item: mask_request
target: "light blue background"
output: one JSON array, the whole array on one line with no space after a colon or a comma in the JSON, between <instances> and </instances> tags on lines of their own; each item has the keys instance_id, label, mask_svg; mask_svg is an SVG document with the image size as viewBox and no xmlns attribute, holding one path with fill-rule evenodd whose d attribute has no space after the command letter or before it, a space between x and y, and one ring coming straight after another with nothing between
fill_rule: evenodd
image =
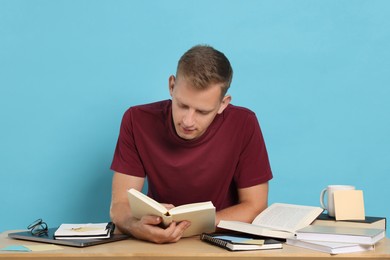
<instances>
[{"instance_id":1,"label":"light blue background","mask_svg":"<svg viewBox=\"0 0 390 260\"><path fill-rule=\"evenodd\" d=\"M258 115L266 142L274 175L270 185L269 202L281 202L319 206L319 193L327 184L351 184L364 191L366 215L389 217L390 179L390 1L324 1L307 0L275 1L144 0L135 1L36 1L0 0L0 195L0 230L23 229L33 220L41 217L52 227L64 222L91 222L108 221L112 174L109 169L116 142L122 115L129 106L168 98L168 77L175 72L177 60L189 48L198 43L207 43L224 52L230 58L235 74L230 92L234 104L250 108Z\"/></svg>"}]
</instances>

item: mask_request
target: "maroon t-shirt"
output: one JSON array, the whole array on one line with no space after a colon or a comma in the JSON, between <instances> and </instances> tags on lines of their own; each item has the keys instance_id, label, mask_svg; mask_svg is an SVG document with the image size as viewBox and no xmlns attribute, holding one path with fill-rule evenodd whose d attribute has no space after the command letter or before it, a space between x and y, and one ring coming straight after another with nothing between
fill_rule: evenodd
<instances>
[{"instance_id":1,"label":"maroon t-shirt","mask_svg":"<svg viewBox=\"0 0 390 260\"><path fill-rule=\"evenodd\" d=\"M171 108L171 99L160 102L132 107L125 112L122 121L118 140L111 168L115 172L141 177L147 177L148 185L148 195L162 203L170 203L176 206L195 202L212 201L217 211L238 203L237 189L249 187L263 183L273 178L264 141L256 116L253 112L245 108L229 105L222 113L218 114L204 134L195 140L184 140L177 135L174 129Z\"/></svg>"}]
</instances>

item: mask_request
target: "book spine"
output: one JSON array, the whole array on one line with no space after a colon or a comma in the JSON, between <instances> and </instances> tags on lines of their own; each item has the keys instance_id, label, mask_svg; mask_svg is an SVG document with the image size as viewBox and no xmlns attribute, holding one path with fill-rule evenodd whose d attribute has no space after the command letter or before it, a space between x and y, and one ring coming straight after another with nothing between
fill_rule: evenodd
<instances>
[{"instance_id":1,"label":"book spine","mask_svg":"<svg viewBox=\"0 0 390 260\"><path fill-rule=\"evenodd\" d=\"M215 238L212 236L208 234L203 233L200 238L201 240L209 243L220 247L225 249L229 250L231 249L227 247L227 241Z\"/></svg>"}]
</instances>

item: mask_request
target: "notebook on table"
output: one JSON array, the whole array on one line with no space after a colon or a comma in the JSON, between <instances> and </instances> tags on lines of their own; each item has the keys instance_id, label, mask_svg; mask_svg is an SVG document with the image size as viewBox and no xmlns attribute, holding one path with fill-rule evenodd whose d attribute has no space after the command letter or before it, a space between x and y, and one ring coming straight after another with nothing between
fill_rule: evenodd
<instances>
[{"instance_id":1,"label":"notebook on table","mask_svg":"<svg viewBox=\"0 0 390 260\"><path fill-rule=\"evenodd\" d=\"M47 235L40 236L32 235L30 231L26 231L10 233L9 232L8 237L15 239L31 241L37 242L54 244L61 245L77 247L84 247L102 244L108 243L116 241L128 239L128 235L114 234L110 236L112 237L101 239L83 239L75 240L77 239L72 240L54 239L54 233L58 228L49 228Z\"/></svg>"}]
</instances>

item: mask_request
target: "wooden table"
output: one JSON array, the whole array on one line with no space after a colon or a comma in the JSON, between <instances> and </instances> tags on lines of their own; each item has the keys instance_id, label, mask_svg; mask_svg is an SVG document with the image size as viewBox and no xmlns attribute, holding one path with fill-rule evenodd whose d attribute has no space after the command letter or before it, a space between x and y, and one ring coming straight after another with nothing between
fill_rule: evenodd
<instances>
[{"instance_id":1,"label":"wooden table","mask_svg":"<svg viewBox=\"0 0 390 260\"><path fill-rule=\"evenodd\" d=\"M375 250L367 252L335 255L332 256L328 254L306 249L291 246L283 244L283 249L253 251L231 252L221 248L200 241L198 236L190 238L185 238L176 243L160 245L131 239L100 245L82 248L61 246L62 250L58 250L39 252L12 252L0 251L0 260L5 259L70 259L80 259L84 260L95 259L175 259L218 259L222 260L227 259L267 259L271 260L288 259L304 259L304 260L317 259L390 259L390 240L386 238L377 243ZM7 237L8 232L5 232L0 235L0 248L11 245L36 245L40 243L11 239Z\"/></svg>"}]
</instances>

